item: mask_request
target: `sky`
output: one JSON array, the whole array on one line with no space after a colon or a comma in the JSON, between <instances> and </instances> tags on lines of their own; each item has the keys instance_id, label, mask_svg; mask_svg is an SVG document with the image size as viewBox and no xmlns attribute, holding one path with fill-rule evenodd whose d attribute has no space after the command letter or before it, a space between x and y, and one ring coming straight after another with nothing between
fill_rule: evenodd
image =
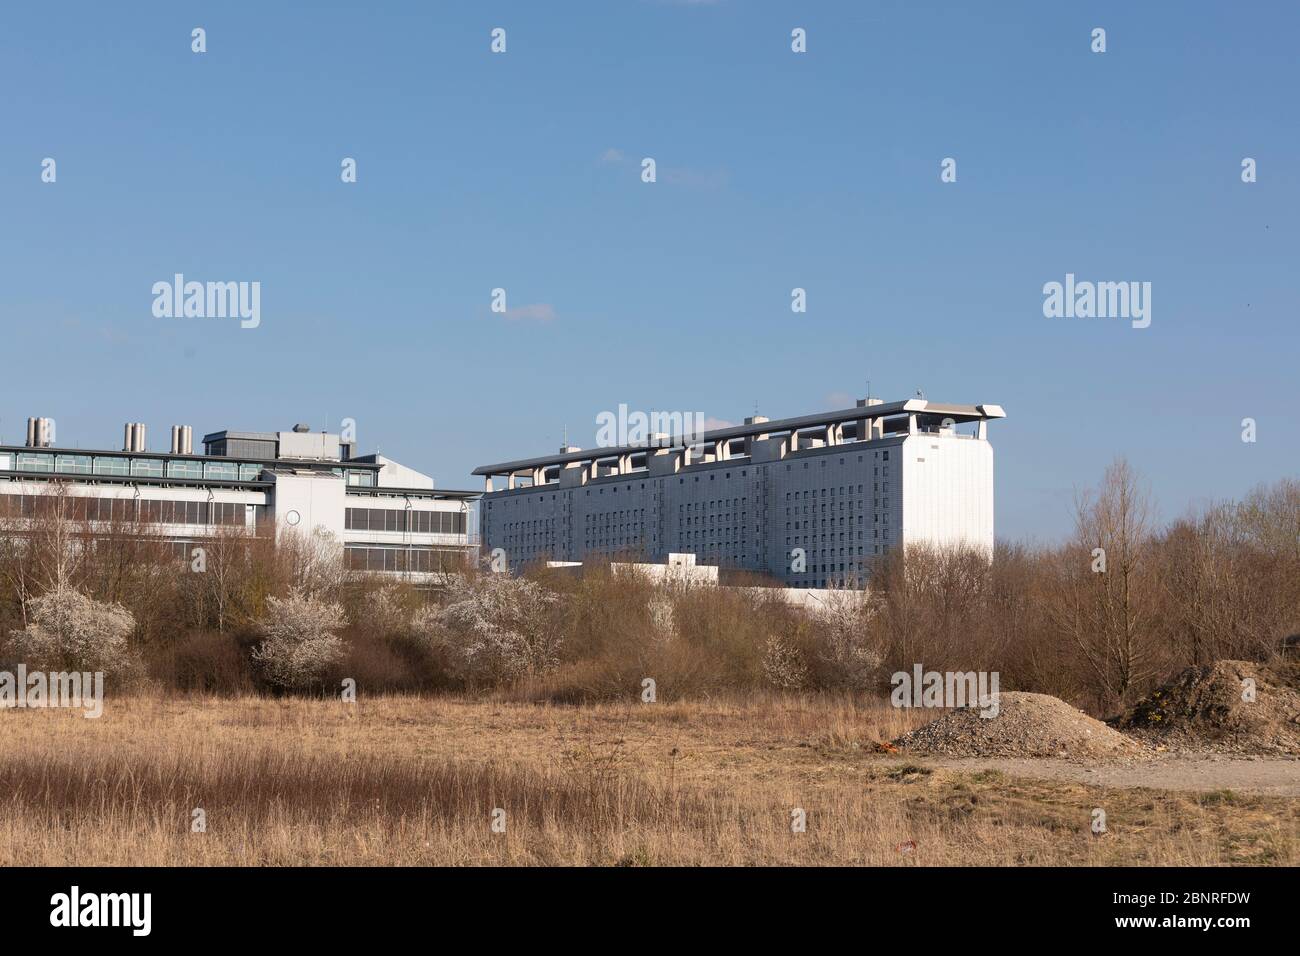
<instances>
[{"instance_id":1,"label":"sky","mask_svg":"<svg viewBox=\"0 0 1300 956\"><path fill-rule=\"evenodd\" d=\"M848 406L864 395L1004 406L1008 418L992 423L999 538L1049 543L1069 532L1074 496L1123 455L1143 474L1166 520L1300 471L1300 335L1297 331L1300 9L1296 3L766 2L759 0L545 2L5 4L0 27L0 440L21 444L26 416L54 417L60 446L119 448L124 421L146 421L153 450L166 450L169 425L263 431L355 421L358 445L433 475L441 488L481 488L475 466L554 452L563 440L591 448L603 410L681 411L731 423L758 412L775 419ZM154 316L154 284L180 273L189 281L260 282L260 320ZM1150 283L1150 320L1044 316L1045 283L1077 281ZM806 312L791 311L794 288L806 289ZM493 289L505 289L505 313L492 311ZM792 51L794 29L805 30L807 52ZM343 182L344 159L356 160L356 182ZM206 52L193 52L193 29L205 30ZM956 181L942 181L943 160L955 160ZM643 182L643 159L655 160L655 182ZM1255 182L1243 182L1244 159L1255 160Z\"/></svg>"}]
</instances>

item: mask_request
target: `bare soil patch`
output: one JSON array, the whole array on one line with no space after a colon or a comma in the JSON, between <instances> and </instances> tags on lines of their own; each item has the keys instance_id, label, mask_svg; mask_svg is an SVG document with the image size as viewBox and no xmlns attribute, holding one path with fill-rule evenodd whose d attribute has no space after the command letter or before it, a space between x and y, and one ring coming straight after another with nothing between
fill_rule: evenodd
<instances>
[{"instance_id":1,"label":"bare soil patch","mask_svg":"<svg viewBox=\"0 0 1300 956\"><path fill-rule=\"evenodd\" d=\"M1300 797L1300 760L1281 757L1247 757L1203 754L1197 755L1168 753L1092 762L1046 758L950 758L926 759L926 765L965 772L996 771L1010 776L1042 780L1072 781L1105 788L1139 788L1217 794L1230 804L1234 794L1256 794L1293 798Z\"/></svg>"}]
</instances>

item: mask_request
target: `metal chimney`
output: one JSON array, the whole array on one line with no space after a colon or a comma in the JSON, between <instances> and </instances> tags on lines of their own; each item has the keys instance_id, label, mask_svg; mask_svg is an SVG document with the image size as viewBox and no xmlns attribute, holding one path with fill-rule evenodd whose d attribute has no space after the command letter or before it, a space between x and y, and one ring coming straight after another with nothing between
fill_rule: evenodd
<instances>
[{"instance_id":1,"label":"metal chimney","mask_svg":"<svg viewBox=\"0 0 1300 956\"><path fill-rule=\"evenodd\" d=\"M171 430L171 446L170 450L172 454L193 455L192 426L172 425Z\"/></svg>"},{"instance_id":2,"label":"metal chimney","mask_svg":"<svg viewBox=\"0 0 1300 956\"><path fill-rule=\"evenodd\" d=\"M51 420L43 417L28 418L27 427L27 447L50 447L53 429Z\"/></svg>"},{"instance_id":3,"label":"metal chimney","mask_svg":"<svg viewBox=\"0 0 1300 956\"><path fill-rule=\"evenodd\" d=\"M146 452L146 426L142 423L126 423L124 430L124 443L123 452Z\"/></svg>"}]
</instances>

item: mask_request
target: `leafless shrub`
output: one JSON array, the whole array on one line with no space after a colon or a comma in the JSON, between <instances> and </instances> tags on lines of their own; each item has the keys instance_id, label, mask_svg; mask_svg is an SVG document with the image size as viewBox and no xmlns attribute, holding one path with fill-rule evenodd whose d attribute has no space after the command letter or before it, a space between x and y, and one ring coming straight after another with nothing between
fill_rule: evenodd
<instances>
[{"instance_id":1,"label":"leafless shrub","mask_svg":"<svg viewBox=\"0 0 1300 956\"><path fill-rule=\"evenodd\" d=\"M353 612L353 625L365 633L379 637L400 638L407 636L412 631L413 613L411 608L414 598L406 585L392 583L384 583L362 592Z\"/></svg>"},{"instance_id":2,"label":"leafless shrub","mask_svg":"<svg viewBox=\"0 0 1300 956\"><path fill-rule=\"evenodd\" d=\"M301 533L293 529L282 529L277 545L277 554L280 565L286 573L290 588L305 595L334 597L338 595L347 577L341 544L330 535Z\"/></svg>"}]
</instances>

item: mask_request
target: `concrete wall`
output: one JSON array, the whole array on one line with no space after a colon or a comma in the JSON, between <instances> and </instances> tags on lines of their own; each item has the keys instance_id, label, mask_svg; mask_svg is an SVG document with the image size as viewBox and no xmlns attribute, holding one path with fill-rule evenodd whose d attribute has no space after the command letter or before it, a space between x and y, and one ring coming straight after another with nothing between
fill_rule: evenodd
<instances>
[{"instance_id":1,"label":"concrete wall","mask_svg":"<svg viewBox=\"0 0 1300 956\"><path fill-rule=\"evenodd\" d=\"M344 535L345 481L331 474L314 472L301 474L276 473L272 499L276 531L280 535L288 528L305 535L326 534L341 542Z\"/></svg>"},{"instance_id":2,"label":"concrete wall","mask_svg":"<svg viewBox=\"0 0 1300 956\"><path fill-rule=\"evenodd\" d=\"M340 439L338 435L321 432L302 432L282 431L277 433L279 458L321 460L338 460L340 456Z\"/></svg>"},{"instance_id":3,"label":"concrete wall","mask_svg":"<svg viewBox=\"0 0 1300 956\"><path fill-rule=\"evenodd\" d=\"M943 546L969 545L979 548L991 555L994 545L993 449L987 441L943 439L929 434L908 437L900 456L902 460L901 504L905 544L928 543Z\"/></svg>"},{"instance_id":4,"label":"concrete wall","mask_svg":"<svg viewBox=\"0 0 1300 956\"><path fill-rule=\"evenodd\" d=\"M383 456L375 455L375 461L383 466L378 476L378 487L407 488L434 489L434 483L433 478Z\"/></svg>"}]
</instances>

